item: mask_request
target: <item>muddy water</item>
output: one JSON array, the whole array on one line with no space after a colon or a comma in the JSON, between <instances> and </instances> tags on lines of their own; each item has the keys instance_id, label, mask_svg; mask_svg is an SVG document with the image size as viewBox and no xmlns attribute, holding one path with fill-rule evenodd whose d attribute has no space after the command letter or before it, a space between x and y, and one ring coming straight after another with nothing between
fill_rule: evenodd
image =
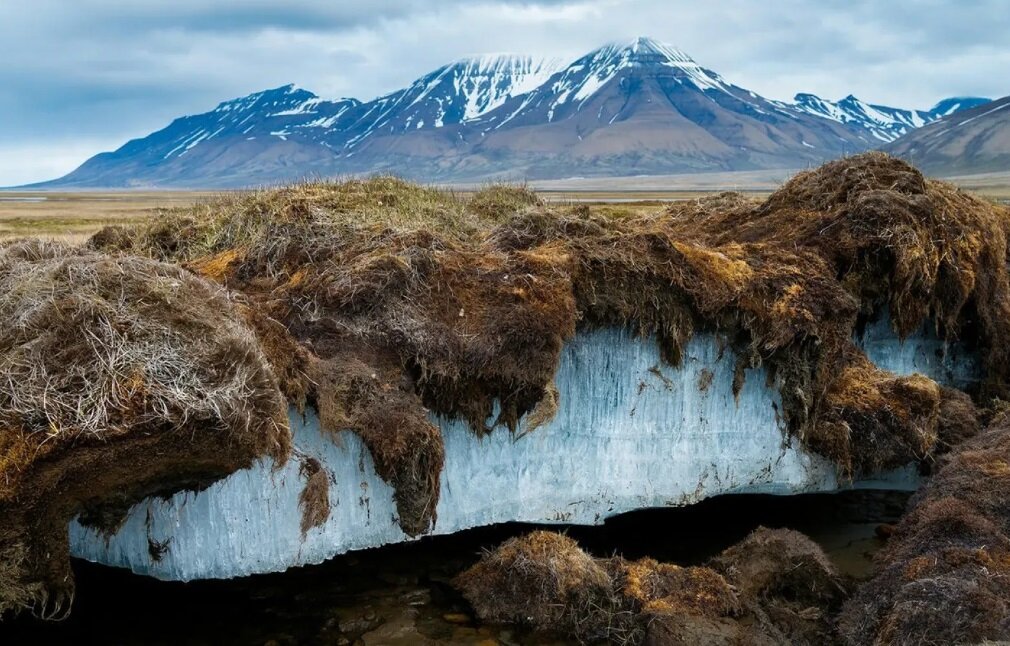
<instances>
[{"instance_id":1,"label":"muddy water","mask_svg":"<svg viewBox=\"0 0 1010 646\"><path fill-rule=\"evenodd\" d=\"M26 618L0 625L0 644L252 644L282 646L301 644L482 644L561 644L565 641L510 628L480 625L448 583L453 576L476 560L482 549L493 547L506 538L531 530L530 526L504 525L343 556L318 566L230 581L166 583L83 562L74 563L78 581L77 600L72 616L61 624L42 624ZM904 508L907 494L852 492L843 494L779 497L763 496L723 496L688 508L642 511L615 518L600 528L570 527L567 532L598 557L619 553L629 558L649 557L682 564L698 564L739 540L759 525L793 528L806 533L821 544L841 571L860 578L870 573L872 553L883 544L874 531L879 524L894 521Z\"/></svg>"}]
</instances>

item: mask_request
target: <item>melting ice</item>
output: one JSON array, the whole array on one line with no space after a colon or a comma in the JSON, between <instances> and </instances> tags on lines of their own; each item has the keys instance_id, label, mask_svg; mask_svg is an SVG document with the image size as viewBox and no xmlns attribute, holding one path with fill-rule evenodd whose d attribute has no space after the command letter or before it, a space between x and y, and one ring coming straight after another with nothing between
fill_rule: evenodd
<instances>
[{"instance_id":1,"label":"melting ice","mask_svg":"<svg viewBox=\"0 0 1010 646\"><path fill-rule=\"evenodd\" d=\"M845 486L909 489L917 485L913 469L904 469L871 482L840 483L832 463L806 451L783 433L778 415L781 406L777 388L767 386L764 368L750 370L739 398L731 393L735 356L729 348L722 353L714 336L698 335L687 345L682 366L674 368L661 362L656 344L616 329L581 333L564 348L556 378L561 407L552 422L516 437L501 429L480 440L459 422L436 419L444 436L446 456L434 535L506 521L599 524L610 516L637 509L690 504L715 495L744 492L781 494L833 491ZM375 474L370 454L355 434L323 432L312 410L305 415L291 411L296 453L316 457L331 475L329 521L301 535L299 497L305 483L296 458L277 469L268 460L232 475L199 493L180 493L169 499L149 499L135 506L119 531L110 538L75 521L70 524L71 552L76 556L164 579L228 578L320 562L343 552L410 539L398 527L392 489ZM898 373L920 372L943 383L962 385L974 375L973 360L944 351L944 343L924 332L900 345L885 321L870 325L860 341L875 364Z\"/></svg>"}]
</instances>

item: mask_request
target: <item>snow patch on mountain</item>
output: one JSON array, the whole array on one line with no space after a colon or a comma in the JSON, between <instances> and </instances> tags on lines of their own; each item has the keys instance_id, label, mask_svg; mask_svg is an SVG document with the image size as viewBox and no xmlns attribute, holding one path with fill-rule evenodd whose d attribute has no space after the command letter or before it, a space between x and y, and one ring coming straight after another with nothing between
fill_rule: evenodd
<instances>
[{"instance_id":1,"label":"snow patch on mountain","mask_svg":"<svg viewBox=\"0 0 1010 646\"><path fill-rule=\"evenodd\" d=\"M830 119L854 128L863 130L879 141L889 143L910 132L949 114L986 103L988 99L973 97L966 97L946 99L940 102L930 110L908 110L863 102L851 94L838 102L834 102L809 93L796 94L791 106L806 113Z\"/></svg>"},{"instance_id":2,"label":"snow patch on mountain","mask_svg":"<svg viewBox=\"0 0 1010 646\"><path fill-rule=\"evenodd\" d=\"M503 55L494 55L465 59L456 65L458 69L453 79L453 87L465 103L463 121L472 120L498 107L510 98L532 91L547 81L561 66L561 61L557 59L538 59L525 56Z\"/></svg>"},{"instance_id":3,"label":"snow patch on mountain","mask_svg":"<svg viewBox=\"0 0 1010 646\"><path fill-rule=\"evenodd\" d=\"M557 97L549 111L551 120L557 107L571 100L583 103L615 78L623 70L644 65L659 65L676 69L679 73L677 77L680 82L693 84L697 89L727 91L730 87L719 75L704 68L683 51L646 37L640 37L629 43L613 43L598 49L568 66L553 83L550 89Z\"/></svg>"},{"instance_id":4,"label":"snow patch on mountain","mask_svg":"<svg viewBox=\"0 0 1010 646\"><path fill-rule=\"evenodd\" d=\"M960 111L967 110L989 103L992 99L980 97L950 97L939 102L930 109L930 113L934 114L940 117L947 116Z\"/></svg>"}]
</instances>

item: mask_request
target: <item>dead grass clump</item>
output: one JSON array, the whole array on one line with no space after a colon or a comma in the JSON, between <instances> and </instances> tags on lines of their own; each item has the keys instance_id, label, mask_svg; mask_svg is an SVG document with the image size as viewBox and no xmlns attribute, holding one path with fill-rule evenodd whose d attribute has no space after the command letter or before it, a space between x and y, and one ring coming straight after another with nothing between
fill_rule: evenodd
<instances>
[{"instance_id":1,"label":"dead grass clump","mask_svg":"<svg viewBox=\"0 0 1010 646\"><path fill-rule=\"evenodd\" d=\"M302 457L299 475L305 479L305 484L299 496L299 504L302 514L300 526L303 539L311 529L321 526L326 522L330 515L329 494L329 474L316 458L309 457Z\"/></svg>"},{"instance_id":2,"label":"dead grass clump","mask_svg":"<svg viewBox=\"0 0 1010 646\"><path fill-rule=\"evenodd\" d=\"M537 531L523 537L511 539L493 551L486 553L479 563L457 577L455 583L481 619L488 622L526 625L538 630L571 636L585 642L605 640L620 643L634 630L632 614L622 607L622 600L615 594L610 577L603 565L580 549L572 539L554 532Z\"/></svg>"},{"instance_id":3,"label":"dead grass clump","mask_svg":"<svg viewBox=\"0 0 1010 646\"><path fill-rule=\"evenodd\" d=\"M334 431L351 430L360 436L371 453L377 474L393 486L400 524L405 533L416 535L426 532L435 521L441 471L444 460L444 448L439 430L428 420L423 407L409 380L404 379L397 362L372 356L367 362L351 353L326 360L315 360L312 376L314 387L313 401L317 407L323 427Z\"/></svg>"},{"instance_id":4,"label":"dead grass clump","mask_svg":"<svg viewBox=\"0 0 1010 646\"><path fill-rule=\"evenodd\" d=\"M5 574L0 595L0 612L22 609L27 601L40 615L56 615L68 609L74 588L69 566L67 524L79 512L100 510L103 504L133 503L148 495L208 484L266 455L285 460L289 446L285 405L276 380L255 339L223 290L175 266L138 258L108 256L51 243L28 241L0 246L0 390L0 553Z\"/></svg>"},{"instance_id":5,"label":"dead grass clump","mask_svg":"<svg viewBox=\"0 0 1010 646\"><path fill-rule=\"evenodd\" d=\"M726 550L708 564L723 574L743 598L750 601L761 599L782 598L816 607L833 604L845 596L846 588L841 578L819 545L803 534L789 529L772 529L760 527L744 540Z\"/></svg>"},{"instance_id":6,"label":"dead grass clump","mask_svg":"<svg viewBox=\"0 0 1010 646\"><path fill-rule=\"evenodd\" d=\"M760 527L735 546L729 548L710 562L709 566L724 576L737 592L742 605L763 627L765 633L776 637L779 643L808 644L812 645L834 642L833 616L848 595L847 583L836 571L821 548L809 538L793 530Z\"/></svg>"},{"instance_id":7,"label":"dead grass clump","mask_svg":"<svg viewBox=\"0 0 1010 646\"><path fill-rule=\"evenodd\" d=\"M1005 208L974 197L952 185L927 179L909 164L881 153L868 153L826 164L795 176L761 206L748 214L724 213L698 222L686 221L681 228L689 235L702 237L713 243L760 241L782 247L809 248L830 262L848 290L858 297L865 311L888 304L894 328L903 338L918 329L929 316L945 336L957 338L965 310L976 309L990 388L1001 394L1007 383L1006 339L1010 323L1010 282L1005 268L1009 219Z\"/></svg>"},{"instance_id":8,"label":"dead grass clump","mask_svg":"<svg viewBox=\"0 0 1010 646\"><path fill-rule=\"evenodd\" d=\"M607 565L619 593L628 599L636 611L658 615L663 614L689 614L715 617L732 616L740 613L740 604L733 589L722 576L710 568L698 567L681 567L673 564L661 563L647 558L631 562L615 556Z\"/></svg>"},{"instance_id":9,"label":"dead grass clump","mask_svg":"<svg viewBox=\"0 0 1010 646\"><path fill-rule=\"evenodd\" d=\"M805 439L814 450L833 457L850 473L874 473L925 459L937 443L941 397L940 387L933 381L920 375L898 376L878 369L861 354L853 359L832 382L824 398L824 411Z\"/></svg>"},{"instance_id":10,"label":"dead grass clump","mask_svg":"<svg viewBox=\"0 0 1010 646\"><path fill-rule=\"evenodd\" d=\"M787 530L768 530L761 528L742 543L725 551L710 567L681 567L648 559L628 561L620 557L593 559L565 536L548 532L537 532L507 541L454 581L482 620L499 623L518 623L585 641L603 640L619 643L674 644L774 644L789 643L817 645L834 642L833 628L828 618L847 592L821 550L806 537Z\"/></svg>"},{"instance_id":11,"label":"dead grass clump","mask_svg":"<svg viewBox=\"0 0 1010 646\"><path fill-rule=\"evenodd\" d=\"M903 517L885 549L878 556L878 572L845 606L840 619L840 630L850 644L928 644L969 643L1010 639L1010 503L1005 495L1010 482L1010 425L1004 417L980 434L959 445L942 459L935 475L913 499L911 510Z\"/></svg>"},{"instance_id":12,"label":"dead grass clump","mask_svg":"<svg viewBox=\"0 0 1010 646\"><path fill-rule=\"evenodd\" d=\"M507 184L497 183L485 186L471 196L466 204L467 210L491 221L499 221L522 211L530 207L543 206L543 202L537 193L526 184Z\"/></svg>"},{"instance_id":13,"label":"dead grass clump","mask_svg":"<svg viewBox=\"0 0 1010 646\"><path fill-rule=\"evenodd\" d=\"M952 388L942 387L941 391L940 410L938 432L938 444L933 453L942 453L950 450L978 434L981 429L981 424L978 411L971 399L966 393Z\"/></svg>"},{"instance_id":14,"label":"dead grass clump","mask_svg":"<svg viewBox=\"0 0 1010 646\"><path fill-rule=\"evenodd\" d=\"M130 251L134 244L135 238L135 233L127 227L120 225L111 225L103 228L89 238L86 246L91 249L100 249L107 253L125 253Z\"/></svg>"}]
</instances>

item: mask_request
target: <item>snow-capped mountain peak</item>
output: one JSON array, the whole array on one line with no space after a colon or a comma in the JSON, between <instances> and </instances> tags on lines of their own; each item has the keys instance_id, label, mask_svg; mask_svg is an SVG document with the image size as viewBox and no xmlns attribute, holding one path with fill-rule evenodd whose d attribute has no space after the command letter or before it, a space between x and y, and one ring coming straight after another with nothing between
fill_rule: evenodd
<instances>
[{"instance_id":1,"label":"snow-capped mountain peak","mask_svg":"<svg viewBox=\"0 0 1010 646\"><path fill-rule=\"evenodd\" d=\"M796 109L832 120L858 130L863 130L879 141L889 142L894 140L911 130L920 127L934 118L925 111L899 109L890 107L865 103L851 94L836 102L824 99L812 94L796 94L793 105Z\"/></svg>"},{"instance_id":2,"label":"snow-capped mountain peak","mask_svg":"<svg viewBox=\"0 0 1010 646\"><path fill-rule=\"evenodd\" d=\"M931 108L929 112L939 117L947 116L959 111L971 109L990 102L992 99L979 97L950 97L940 101Z\"/></svg>"},{"instance_id":3,"label":"snow-capped mountain peak","mask_svg":"<svg viewBox=\"0 0 1010 646\"><path fill-rule=\"evenodd\" d=\"M472 120L498 107L510 98L532 91L548 80L563 65L559 59L546 59L510 54L497 54L465 58L445 67L441 76L450 78L454 91L463 99L464 111L460 122Z\"/></svg>"},{"instance_id":4,"label":"snow-capped mountain peak","mask_svg":"<svg viewBox=\"0 0 1010 646\"><path fill-rule=\"evenodd\" d=\"M349 145L356 146L373 134L392 134L465 123L495 109L511 98L533 90L543 84L562 64L558 60L508 54L499 54L465 58L443 66L416 80L408 87L375 100L363 117L368 123L359 128L360 132L349 140ZM351 129L357 128L358 124L352 124Z\"/></svg>"},{"instance_id":5,"label":"snow-capped mountain peak","mask_svg":"<svg viewBox=\"0 0 1010 646\"><path fill-rule=\"evenodd\" d=\"M796 94L792 106L798 110L833 120L853 128L864 130L877 140L884 142L892 142L909 132L949 114L987 103L989 99L974 97L966 97L945 99L929 110L908 110L866 103L851 94L836 103L808 93Z\"/></svg>"},{"instance_id":6,"label":"snow-capped mountain peak","mask_svg":"<svg viewBox=\"0 0 1010 646\"><path fill-rule=\"evenodd\" d=\"M584 101L626 69L639 67L660 66L675 69L678 80L692 84L701 90L724 89L727 85L719 75L703 68L682 50L646 37L639 37L628 43L612 43L596 50L567 67L553 85L552 89L558 96L555 106L563 104L570 100L578 102Z\"/></svg>"},{"instance_id":7,"label":"snow-capped mountain peak","mask_svg":"<svg viewBox=\"0 0 1010 646\"><path fill-rule=\"evenodd\" d=\"M242 113L251 110L289 109L294 106L310 100L318 99L317 95L294 85L288 85L258 92L220 103L213 112L222 113Z\"/></svg>"}]
</instances>

